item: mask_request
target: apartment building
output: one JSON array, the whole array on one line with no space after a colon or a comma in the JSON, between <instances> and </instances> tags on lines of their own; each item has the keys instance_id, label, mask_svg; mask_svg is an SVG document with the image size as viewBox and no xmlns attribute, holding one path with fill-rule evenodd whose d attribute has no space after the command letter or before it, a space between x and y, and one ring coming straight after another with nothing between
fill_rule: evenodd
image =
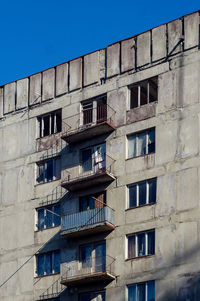
<instances>
[{"instance_id":1,"label":"apartment building","mask_svg":"<svg viewBox=\"0 0 200 301\"><path fill-rule=\"evenodd\" d=\"M0 176L0 301L30 301L35 300L64 301L195 301L200 300L200 235L200 203L199 198L200 164L200 18L198 11L173 21L73 60L0 87L0 135L1 139Z\"/></svg>"}]
</instances>

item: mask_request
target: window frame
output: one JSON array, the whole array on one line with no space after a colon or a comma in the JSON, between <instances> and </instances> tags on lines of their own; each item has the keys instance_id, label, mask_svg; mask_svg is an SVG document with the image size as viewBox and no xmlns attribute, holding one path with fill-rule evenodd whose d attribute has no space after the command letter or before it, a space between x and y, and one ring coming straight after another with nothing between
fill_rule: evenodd
<instances>
[{"instance_id":1,"label":"window frame","mask_svg":"<svg viewBox=\"0 0 200 301\"><path fill-rule=\"evenodd\" d=\"M90 296L91 300L89 301L92 301L94 297L95 294L104 293L105 301L106 299L106 290L100 290L98 291L92 291L79 293L78 297L78 301L81 301L81 295L82 295L86 294L84 295L90 294Z\"/></svg>"},{"instance_id":2,"label":"window frame","mask_svg":"<svg viewBox=\"0 0 200 301\"><path fill-rule=\"evenodd\" d=\"M129 260L138 258L142 258L150 256L155 255L156 238L155 233L156 233L155 229L151 229L149 230L143 231L126 235L126 260ZM138 236L144 234L145 234L145 254L139 255L138 240ZM154 252L150 254L148 252L149 242L148 237L148 233L150 233L153 232L154 234ZM135 256L129 256L129 238L133 238L131 237L135 237L134 248L134 250Z\"/></svg>"},{"instance_id":3,"label":"window frame","mask_svg":"<svg viewBox=\"0 0 200 301\"><path fill-rule=\"evenodd\" d=\"M139 82L131 84L132 85L128 86L129 94L129 110L133 110L144 106L153 103L157 103L158 101L158 76L154 76L154 77L149 78ZM147 101L145 104L141 104L141 88L143 84L147 84L147 90L146 88L147 94ZM150 101L150 82L152 82L156 85L156 100ZM135 89L133 88L137 88L137 106L133 106L131 97L132 89ZM155 80L156 82L155 84L154 82Z\"/></svg>"},{"instance_id":4,"label":"window frame","mask_svg":"<svg viewBox=\"0 0 200 301\"><path fill-rule=\"evenodd\" d=\"M36 162L36 185L47 183L49 183L53 181L58 180L61 178L61 169L60 167L59 173L59 177L56 177L56 173L57 167L56 169L56 164L61 164L61 157L59 156L58 156L48 159ZM51 162L49 161L53 161L52 168L52 179L48 180L47 173L48 162ZM43 171L40 176L40 167L42 167ZM38 180L43 174L43 179L39 181ZM60 163L57 163L58 162Z\"/></svg>"},{"instance_id":5,"label":"window frame","mask_svg":"<svg viewBox=\"0 0 200 301\"><path fill-rule=\"evenodd\" d=\"M105 257L105 265L106 263L106 255L107 257L106 252L107 254L106 245L106 240L99 240L101 241L96 241L91 243L87 243L79 245L79 267L82 269L84 269L83 263L85 262L83 261L82 260L82 253L81 249L84 247L89 247L87 246L91 247L91 267L90 267L92 271L95 267L95 260L98 256L96 256L96 246L101 245L104 247L105 247L105 255L100 256L101 257Z\"/></svg>"},{"instance_id":6,"label":"window frame","mask_svg":"<svg viewBox=\"0 0 200 301\"><path fill-rule=\"evenodd\" d=\"M61 261L60 256L61 254L60 249L56 249L56 250L51 251L38 254L35 256L36 268L35 273L35 277L39 277L49 276L57 274L61 273L60 272L60 267ZM43 275L39 275L38 272L38 259L40 256L44 256L44 270L43 268L44 273ZM46 272L47 268L46 263L47 261L46 257L51 254L52 266L52 271L53 272L49 273ZM59 254L59 272L55 271L55 255L56 253Z\"/></svg>"},{"instance_id":7,"label":"window frame","mask_svg":"<svg viewBox=\"0 0 200 301\"><path fill-rule=\"evenodd\" d=\"M55 213L58 213L56 212L55 211L55 207L58 206L59 206L59 213L61 210L61 206L59 202L53 204L40 207L39 207L35 209L36 217L35 231L42 231L47 229L56 228L54 227L59 227L61 223L61 217L59 217L60 219L60 221L58 225L55 224L55 217L56 215L52 213L48 212L51 214L52 214L52 226L48 227L46 224L47 214L48 211L45 209L48 209ZM44 226L43 228L39 228L39 212L40 210L44 210ZM54 210L52 210L48 208L52 208Z\"/></svg>"},{"instance_id":8,"label":"window frame","mask_svg":"<svg viewBox=\"0 0 200 301\"><path fill-rule=\"evenodd\" d=\"M154 127L147 129L134 133L126 135L126 139L127 143L126 142L127 147L126 156L127 160L131 159L148 155L153 154L156 152L156 128ZM143 134L145 134L145 154L138 154L139 150L138 149L139 144L138 141L138 137ZM130 156L129 153L129 141L130 137L135 137L136 139L135 145L136 151L136 155L134 156ZM155 135L154 143L149 143L149 138L151 130L152 131L154 131L154 137ZM150 151L149 153L149 146L153 144L155 144L154 149L154 151Z\"/></svg>"},{"instance_id":9,"label":"window frame","mask_svg":"<svg viewBox=\"0 0 200 301\"><path fill-rule=\"evenodd\" d=\"M87 99L82 101L80 105L81 118L80 119L80 124L82 127L87 126L98 123L98 122L102 122L107 119L107 109L105 111L105 115L102 119L98 119L98 101L104 100L102 101L105 102L106 108L107 108L107 94L103 94L93 98ZM91 122L84 122L84 110L85 112L91 110ZM88 109L84 109L84 106L88 106Z\"/></svg>"},{"instance_id":10,"label":"window frame","mask_svg":"<svg viewBox=\"0 0 200 301\"><path fill-rule=\"evenodd\" d=\"M157 200L157 177L153 178L152 178L137 182L132 184L128 184L127 187L127 194L126 192L127 198L127 209L125 210L129 210L134 209L139 207L148 206L156 204ZM146 190L146 199L145 204L141 204L140 206L140 199L139 188L141 184L145 184ZM136 206L130 206L130 188L136 186ZM155 201L150 203L150 196L149 183L152 182L153 180L156 187L155 188Z\"/></svg>"},{"instance_id":11,"label":"window frame","mask_svg":"<svg viewBox=\"0 0 200 301\"><path fill-rule=\"evenodd\" d=\"M59 110L52 111L48 113L37 117L38 131L38 137L39 139L52 135L59 133L62 131L62 109L57 109ZM44 120L47 117L49 117L49 134L44 134L45 131ZM58 127L57 124L58 117L59 115L60 119L59 129L56 128ZM52 120L54 127L52 131Z\"/></svg>"},{"instance_id":12,"label":"window frame","mask_svg":"<svg viewBox=\"0 0 200 301\"><path fill-rule=\"evenodd\" d=\"M134 301L138 301L137 294L137 289L138 285L145 284L145 301L148 301L148 286L149 284L153 284L154 294L154 301L156 300L155 297L155 280L147 280L149 281L145 281L131 284L126 285L126 300L129 301L129 288L131 287L135 287L136 289L136 297Z\"/></svg>"}]
</instances>

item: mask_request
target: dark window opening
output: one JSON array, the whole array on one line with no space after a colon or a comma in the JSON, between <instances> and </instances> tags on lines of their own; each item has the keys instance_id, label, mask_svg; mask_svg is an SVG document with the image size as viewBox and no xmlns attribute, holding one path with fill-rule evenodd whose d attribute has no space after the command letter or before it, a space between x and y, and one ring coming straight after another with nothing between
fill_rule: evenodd
<instances>
[{"instance_id":1,"label":"dark window opening","mask_svg":"<svg viewBox=\"0 0 200 301\"><path fill-rule=\"evenodd\" d=\"M57 111L52 112L43 116L38 117L39 129L39 136L40 138L43 137L60 132L61 132L62 128L62 117L61 110L57 110Z\"/></svg>"},{"instance_id":2,"label":"dark window opening","mask_svg":"<svg viewBox=\"0 0 200 301\"><path fill-rule=\"evenodd\" d=\"M155 77L150 79L149 79L134 85L135 86L130 87L130 109L132 109L157 101L158 97L158 85L157 81L158 81L157 77Z\"/></svg>"}]
</instances>

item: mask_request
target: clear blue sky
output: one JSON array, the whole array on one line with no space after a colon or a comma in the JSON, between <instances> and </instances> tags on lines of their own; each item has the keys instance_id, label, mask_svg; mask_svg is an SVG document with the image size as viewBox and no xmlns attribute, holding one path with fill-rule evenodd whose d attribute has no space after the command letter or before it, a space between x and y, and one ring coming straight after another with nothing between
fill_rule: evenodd
<instances>
[{"instance_id":1,"label":"clear blue sky","mask_svg":"<svg viewBox=\"0 0 200 301\"><path fill-rule=\"evenodd\" d=\"M1 30L0 41L0 85L29 75L87 53L106 46L114 42L139 33L156 26L200 9L200 1L181 1L173 0L166 1L116 0L86 1L66 0L6 0L8 1L1 0L0 13L0 26Z\"/></svg>"}]
</instances>

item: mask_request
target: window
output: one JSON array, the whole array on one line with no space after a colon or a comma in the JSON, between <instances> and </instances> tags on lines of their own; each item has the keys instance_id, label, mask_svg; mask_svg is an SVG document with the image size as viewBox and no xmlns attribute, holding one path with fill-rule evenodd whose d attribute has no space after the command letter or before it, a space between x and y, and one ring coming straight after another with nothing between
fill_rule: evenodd
<instances>
[{"instance_id":1,"label":"window","mask_svg":"<svg viewBox=\"0 0 200 301\"><path fill-rule=\"evenodd\" d=\"M106 158L106 149L105 144L99 144L101 145L97 145L90 148L85 149L81 151L81 159L82 171L83 173L86 172L90 171L97 172L102 169L105 168Z\"/></svg>"},{"instance_id":2,"label":"window","mask_svg":"<svg viewBox=\"0 0 200 301\"><path fill-rule=\"evenodd\" d=\"M156 202L156 190L157 182L156 178L152 179L151 179L144 181L139 182L128 186L128 208L133 208L144 205L148 204L152 204Z\"/></svg>"},{"instance_id":3,"label":"window","mask_svg":"<svg viewBox=\"0 0 200 301\"><path fill-rule=\"evenodd\" d=\"M151 128L153 129L146 130L142 132L137 133L133 135L128 136L128 158L131 158L147 154L154 153L155 153L155 128Z\"/></svg>"},{"instance_id":4,"label":"window","mask_svg":"<svg viewBox=\"0 0 200 301\"><path fill-rule=\"evenodd\" d=\"M60 204L55 204L50 206L39 208L37 210L37 230L41 230L58 226L60 225Z\"/></svg>"},{"instance_id":5,"label":"window","mask_svg":"<svg viewBox=\"0 0 200 301\"><path fill-rule=\"evenodd\" d=\"M82 269L86 269L90 268L94 271L92 272L103 272L105 271L106 263L106 246L105 242L100 242L98 243L91 244L87 245L84 245L80 247L80 261L82 265Z\"/></svg>"},{"instance_id":6,"label":"window","mask_svg":"<svg viewBox=\"0 0 200 301\"><path fill-rule=\"evenodd\" d=\"M93 209L97 208L101 208L105 206L106 200L106 196L105 192L99 192L101 193L97 193L87 196L81 197L80 200L79 207L80 211L84 211Z\"/></svg>"},{"instance_id":7,"label":"window","mask_svg":"<svg viewBox=\"0 0 200 301\"><path fill-rule=\"evenodd\" d=\"M157 101L158 86L157 81L157 77L155 77L150 79L149 79L136 84L130 87L130 109L132 109L138 107Z\"/></svg>"},{"instance_id":8,"label":"window","mask_svg":"<svg viewBox=\"0 0 200 301\"><path fill-rule=\"evenodd\" d=\"M103 292L98 292L88 293L80 294L79 299L79 301L106 301L106 298L104 290Z\"/></svg>"},{"instance_id":9,"label":"window","mask_svg":"<svg viewBox=\"0 0 200 301\"><path fill-rule=\"evenodd\" d=\"M58 179L62 176L61 175L60 157L56 157L58 158L55 158L43 161L39 163L37 163L37 183L41 183L48 182Z\"/></svg>"},{"instance_id":10,"label":"window","mask_svg":"<svg viewBox=\"0 0 200 301\"><path fill-rule=\"evenodd\" d=\"M150 255L155 254L155 230L151 230L149 231L143 232L127 236L128 246L128 259L137 257Z\"/></svg>"},{"instance_id":11,"label":"window","mask_svg":"<svg viewBox=\"0 0 200 301\"><path fill-rule=\"evenodd\" d=\"M37 255L36 259L37 265L37 276L41 276L53 274L58 273L60 273L60 251L58 250L56 251L54 251L42 254Z\"/></svg>"},{"instance_id":12,"label":"window","mask_svg":"<svg viewBox=\"0 0 200 301\"><path fill-rule=\"evenodd\" d=\"M39 138L44 137L53 134L57 134L55 133L61 132L62 124L61 110L57 110L48 114L38 117L39 131Z\"/></svg>"},{"instance_id":13,"label":"window","mask_svg":"<svg viewBox=\"0 0 200 301\"><path fill-rule=\"evenodd\" d=\"M82 102L82 121L83 125L87 125L93 123L99 123L105 121L107 118L107 103L106 105L107 100L107 96L105 95L104 95L93 99Z\"/></svg>"},{"instance_id":14,"label":"window","mask_svg":"<svg viewBox=\"0 0 200 301\"><path fill-rule=\"evenodd\" d=\"M128 294L128 301L155 301L155 281L150 281L146 282L130 285L127 286Z\"/></svg>"}]
</instances>

